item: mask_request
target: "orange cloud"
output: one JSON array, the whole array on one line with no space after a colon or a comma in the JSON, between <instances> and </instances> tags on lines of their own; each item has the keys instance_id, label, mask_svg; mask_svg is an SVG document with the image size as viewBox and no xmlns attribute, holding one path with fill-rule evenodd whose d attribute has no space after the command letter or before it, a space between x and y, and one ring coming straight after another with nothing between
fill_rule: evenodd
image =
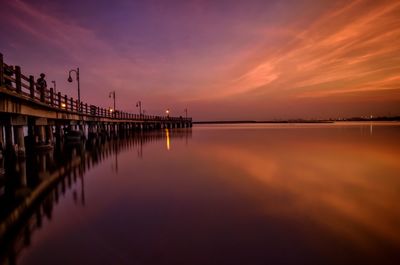
<instances>
[{"instance_id":1,"label":"orange cloud","mask_svg":"<svg viewBox=\"0 0 400 265\"><path fill-rule=\"evenodd\" d=\"M257 61L253 67L248 69L242 76L247 78L232 79L234 83L242 88L238 92L246 92L256 91L260 94L266 93L280 95L284 94L305 97L327 96L334 93L346 93L352 91L364 91L386 89L400 89L400 82L398 78L400 67L400 45L396 45L400 37L400 19L398 15L400 11L400 2L396 1L371 2L363 1L355 1L339 10L334 10L327 14L323 14L319 20L314 22L312 26L301 33L291 41L283 44L261 60ZM226 88L227 91L237 94L238 90Z\"/></svg>"}]
</instances>

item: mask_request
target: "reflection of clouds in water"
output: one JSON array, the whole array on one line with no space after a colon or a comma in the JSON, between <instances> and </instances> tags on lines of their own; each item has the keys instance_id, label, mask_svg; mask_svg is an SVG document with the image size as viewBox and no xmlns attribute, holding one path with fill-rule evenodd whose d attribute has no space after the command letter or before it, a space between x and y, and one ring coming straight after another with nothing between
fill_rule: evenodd
<instances>
[{"instance_id":1,"label":"reflection of clouds in water","mask_svg":"<svg viewBox=\"0 0 400 265\"><path fill-rule=\"evenodd\" d=\"M265 200L267 195L245 190L251 196L260 196L267 215L276 214L288 218L293 218L293 214L300 214L313 220L316 224L332 230L337 236L355 241L362 246L366 247L371 246L375 239L387 240L396 244L400 244L400 236L398 224L400 220L400 214L396 207L400 197L395 188L400 186L400 180L395 178L400 169L396 152L382 148L371 148L367 144L363 145L351 146L348 142L331 144L318 142L304 144L292 142L286 145L282 141L280 145L269 146L268 150L261 150L239 148L221 145L207 146L201 151L203 155L209 156L229 171L244 172L241 176L254 178L268 193L277 194L284 197L279 200ZM238 179L229 179L228 182L241 183ZM238 189L244 189L239 184ZM244 183L249 179L242 179Z\"/></svg>"}]
</instances>

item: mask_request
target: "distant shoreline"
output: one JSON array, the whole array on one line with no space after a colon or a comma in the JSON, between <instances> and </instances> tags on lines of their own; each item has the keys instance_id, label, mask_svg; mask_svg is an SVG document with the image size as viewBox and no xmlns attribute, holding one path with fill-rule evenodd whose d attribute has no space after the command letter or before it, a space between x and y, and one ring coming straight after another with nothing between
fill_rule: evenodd
<instances>
[{"instance_id":1,"label":"distant shoreline","mask_svg":"<svg viewBox=\"0 0 400 265\"><path fill-rule=\"evenodd\" d=\"M295 123L312 124L319 123L323 123L348 122L368 122L387 121L400 122L400 117L376 117L378 118L371 119L359 118L355 118L336 120L283 120L263 121L247 120L225 121L193 121L193 124L250 124L248 123L257 124L265 124L290 123L288 124Z\"/></svg>"},{"instance_id":2,"label":"distant shoreline","mask_svg":"<svg viewBox=\"0 0 400 265\"><path fill-rule=\"evenodd\" d=\"M248 120L250 121L193 121L193 124L236 124L255 123L259 124L266 123L332 123L335 121L254 121Z\"/></svg>"}]
</instances>

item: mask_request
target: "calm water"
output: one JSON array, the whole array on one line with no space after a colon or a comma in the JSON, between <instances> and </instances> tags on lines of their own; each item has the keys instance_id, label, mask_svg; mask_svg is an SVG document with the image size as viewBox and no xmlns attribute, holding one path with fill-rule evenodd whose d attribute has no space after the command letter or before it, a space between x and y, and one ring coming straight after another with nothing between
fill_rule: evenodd
<instances>
[{"instance_id":1,"label":"calm water","mask_svg":"<svg viewBox=\"0 0 400 265\"><path fill-rule=\"evenodd\" d=\"M33 189L48 179L63 166L63 171L58 179L13 231L2 239L1 262L15 261L21 264L400 264L400 126L391 124L369 124L251 125L196 126L192 129L167 131L100 143L66 147L62 153L37 155L8 169L8 175L15 175L13 181L4 181L1 195L2 219Z\"/></svg>"}]
</instances>

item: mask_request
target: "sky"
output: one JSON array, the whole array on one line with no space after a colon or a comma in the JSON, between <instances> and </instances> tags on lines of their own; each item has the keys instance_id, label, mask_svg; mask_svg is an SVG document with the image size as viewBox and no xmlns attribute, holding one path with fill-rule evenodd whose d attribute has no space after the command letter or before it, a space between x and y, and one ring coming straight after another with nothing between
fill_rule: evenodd
<instances>
[{"instance_id":1,"label":"sky","mask_svg":"<svg viewBox=\"0 0 400 265\"><path fill-rule=\"evenodd\" d=\"M76 83L67 83L68 70L80 67L82 101L106 107L113 106L108 92L116 90L117 109L138 113L136 102L140 100L147 114L162 115L168 108L174 116L183 116L185 107L195 120L232 120L249 119L256 120L310 118L334 118L360 116L400 115L400 1L330 0L168 0L119 0L109 1L95 0L83 1L49 0L0 0L0 50L6 63L21 66L23 74L38 76L42 72L46 73L48 84L54 79L57 83L57 90L77 98Z\"/></svg>"}]
</instances>

